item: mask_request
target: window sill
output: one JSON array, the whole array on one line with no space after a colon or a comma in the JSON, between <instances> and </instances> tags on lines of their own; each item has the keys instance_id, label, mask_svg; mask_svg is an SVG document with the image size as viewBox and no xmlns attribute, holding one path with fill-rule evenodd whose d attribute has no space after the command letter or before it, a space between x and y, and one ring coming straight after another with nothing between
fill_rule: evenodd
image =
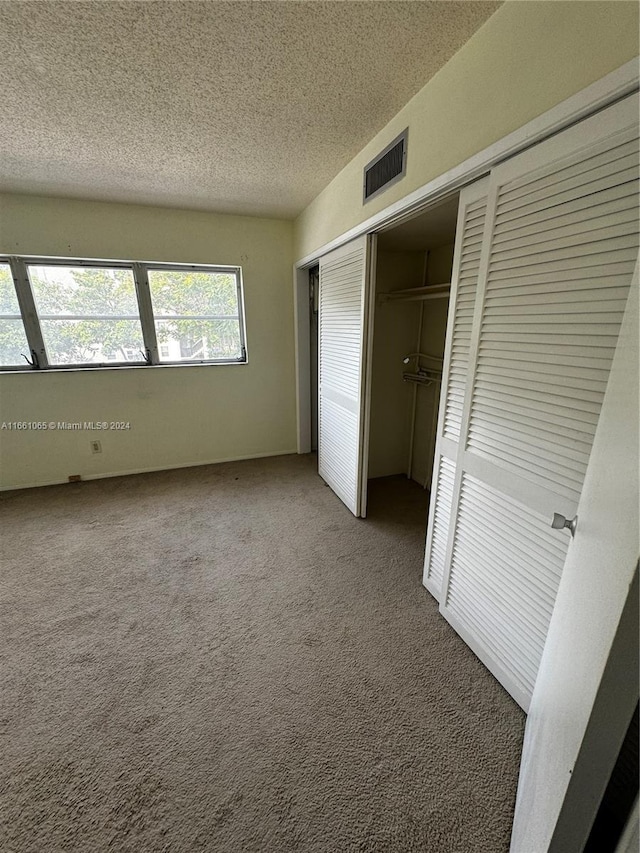
<instances>
[{"instance_id":1,"label":"window sill","mask_svg":"<svg viewBox=\"0 0 640 853\"><path fill-rule=\"evenodd\" d=\"M249 363L248 359L243 361L193 362L170 362L154 365L140 363L136 364L108 365L82 366L59 366L37 369L26 366L25 368L19 367L0 368L0 375L12 375L62 373L118 371L178 368L198 368L244 366Z\"/></svg>"}]
</instances>

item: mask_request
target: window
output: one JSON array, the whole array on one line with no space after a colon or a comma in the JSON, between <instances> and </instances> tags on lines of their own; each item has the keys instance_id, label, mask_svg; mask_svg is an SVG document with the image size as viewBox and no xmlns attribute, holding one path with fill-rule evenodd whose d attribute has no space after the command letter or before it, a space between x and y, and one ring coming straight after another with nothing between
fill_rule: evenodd
<instances>
[{"instance_id":1,"label":"window","mask_svg":"<svg viewBox=\"0 0 640 853\"><path fill-rule=\"evenodd\" d=\"M160 361L183 361L237 360L243 358L239 304L239 277L236 271L220 270L210 271L195 267L188 270L169 268L148 269L148 278L155 323L155 331L160 350Z\"/></svg>"},{"instance_id":2,"label":"window","mask_svg":"<svg viewBox=\"0 0 640 853\"><path fill-rule=\"evenodd\" d=\"M27 264L27 270L34 297L49 364L54 365L73 365L136 362L145 363L144 343L136 298L133 270L86 266L82 267Z\"/></svg>"},{"instance_id":3,"label":"window","mask_svg":"<svg viewBox=\"0 0 640 853\"><path fill-rule=\"evenodd\" d=\"M140 263L110 262L11 257L0 259L0 369L87 367L197 363L243 363L247 361L244 331L241 268Z\"/></svg>"}]
</instances>

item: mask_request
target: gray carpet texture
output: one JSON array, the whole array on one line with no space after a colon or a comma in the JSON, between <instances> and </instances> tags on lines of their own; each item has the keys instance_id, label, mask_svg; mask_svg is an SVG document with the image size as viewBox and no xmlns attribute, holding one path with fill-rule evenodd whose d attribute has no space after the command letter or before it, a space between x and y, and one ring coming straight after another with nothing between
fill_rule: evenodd
<instances>
[{"instance_id":1,"label":"gray carpet texture","mask_svg":"<svg viewBox=\"0 0 640 853\"><path fill-rule=\"evenodd\" d=\"M1 676L0 850L4 853L110 852L353 853L500 853L508 848L524 723L523 713L439 614L437 604L421 585L428 494L401 476L371 483L369 519L356 520L318 477L313 456L286 456L5 493L1 502L3 529Z\"/></svg>"}]
</instances>

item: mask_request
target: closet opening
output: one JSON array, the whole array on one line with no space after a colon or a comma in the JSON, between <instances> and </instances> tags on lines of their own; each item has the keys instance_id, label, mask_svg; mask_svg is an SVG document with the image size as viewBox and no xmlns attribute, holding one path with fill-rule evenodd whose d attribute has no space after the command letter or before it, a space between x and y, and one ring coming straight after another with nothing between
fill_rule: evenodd
<instances>
[{"instance_id":1,"label":"closet opening","mask_svg":"<svg viewBox=\"0 0 640 853\"><path fill-rule=\"evenodd\" d=\"M390 488L392 477L397 481L393 491L403 490L420 500L424 508L424 522L426 527L429 496L419 497L418 488L430 490L433 471L457 218L459 192L407 221L377 233L374 326L372 346L368 467L367 473L369 514L376 512L377 493Z\"/></svg>"}]
</instances>

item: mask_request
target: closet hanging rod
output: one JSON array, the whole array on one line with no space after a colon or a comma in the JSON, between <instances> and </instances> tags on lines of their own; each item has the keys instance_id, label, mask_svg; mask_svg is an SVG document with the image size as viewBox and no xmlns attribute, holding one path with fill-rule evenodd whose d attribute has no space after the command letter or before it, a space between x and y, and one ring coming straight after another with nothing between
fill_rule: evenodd
<instances>
[{"instance_id":1,"label":"closet hanging rod","mask_svg":"<svg viewBox=\"0 0 640 853\"><path fill-rule=\"evenodd\" d=\"M443 298L448 298L450 289L450 282L441 284L431 285L381 293L379 296L380 302L393 301L408 301L432 299Z\"/></svg>"},{"instance_id":2,"label":"closet hanging rod","mask_svg":"<svg viewBox=\"0 0 640 853\"><path fill-rule=\"evenodd\" d=\"M407 373L403 373L403 381L411 382L417 385L422 385L429 386L434 383L438 383L442 381L442 374Z\"/></svg>"},{"instance_id":3,"label":"closet hanging rod","mask_svg":"<svg viewBox=\"0 0 640 853\"><path fill-rule=\"evenodd\" d=\"M449 290L451 285L450 282L445 282L436 284L426 285L398 290L389 292L391 296L406 294L411 294L426 293L438 291L445 289Z\"/></svg>"}]
</instances>

